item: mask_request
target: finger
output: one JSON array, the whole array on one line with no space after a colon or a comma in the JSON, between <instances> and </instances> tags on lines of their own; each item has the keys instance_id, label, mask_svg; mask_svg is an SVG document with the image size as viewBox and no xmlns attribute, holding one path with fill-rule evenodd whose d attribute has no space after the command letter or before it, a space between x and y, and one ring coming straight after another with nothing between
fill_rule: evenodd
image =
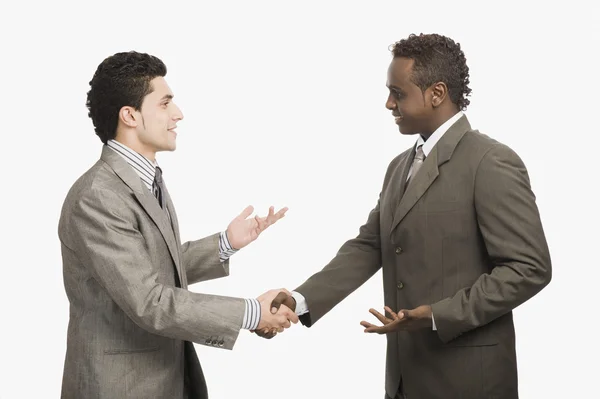
<instances>
[{"instance_id":1,"label":"finger","mask_svg":"<svg viewBox=\"0 0 600 399\"><path fill-rule=\"evenodd\" d=\"M280 209L276 214L277 219L279 219L285 216L286 212L290 209L287 207L283 207L285 208Z\"/></svg>"},{"instance_id":2,"label":"finger","mask_svg":"<svg viewBox=\"0 0 600 399\"><path fill-rule=\"evenodd\" d=\"M380 327L373 331L379 333L379 334L383 334L405 330L406 323L407 322L400 319L399 319Z\"/></svg>"},{"instance_id":3,"label":"finger","mask_svg":"<svg viewBox=\"0 0 600 399\"><path fill-rule=\"evenodd\" d=\"M271 313L277 313L277 312L280 308L280 306L284 303L288 296L288 294L284 292L279 292L276 296L271 303Z\"/></svg>"},{"instance_id":4,"label":"finger","mask_svg":"<svg viewBox=\"0 0 600 399\"><path fill-rule=\"evenodd\" d=\"M297 323L299 319L295 312L290 309L285 305L280 306L280 314L284 317L291 322L295 324Z\"/></svg>"},{"instance_id":5,"label":"finger","mask_svg":"<svg viewBox=\"0 0 600 399\"><path fill-rule=\"evenodd\" d=\"M396 322L383 326L376 331L380 334L384 334L404 329L402 328L398 328L400 327L399 323Z\"/></svg>"},{"instance_id":6,"label":"finger","mask_svg":"<svg viewBox=\"0 0 600 399\"><path fill-rule=\"evenodd\" d=\"M267 328L267 333L264 333L264 331L256 331L256 335L260 336L261 337L266 339L270 339L274 337L274 334L271 334Z\"/></svg>"},{"instance_id":7,"label":"finger","mask_svg":"<svg viewBox=\"0 0 600 399\"><path fill-rule=\"evenodd\" d=\"M287 207L284 207L275 214L271 213L269 214L268 219L269 224L273 224L274 223L278 220L284 217L288 209Z\"/></svg>"},{"instance_id":8,"label":"finger","mask_svg":"<svg viewBox=\"0 0 600 399\"><path fill-rule=\"evenodd\" d=\"M362 321L360 322L361 326L366 327L364 328L376 327L376 326L366 321Z\"/></svg>"},{"instance_id":9,"label":"finger","mask_svg":"<svg viewBox=\"0 0 600 399\"><path fill-rule=\"evenodd\" d=\"M392 319L396 320L397 319L399 318L398 314L395 313L390 307L386 306L384 307L386 311L390 316L391 314Z\"/></svg>"},{"instance_id":10,"label":"finger","mask_svg":"<svg viewBox=\"0 0 600 399\"><path fill-rule=\"evenodd\" d=\"M260 218L257 214L255 217L255 221L257 222L257 231L260 232L261 232L267 228L265 227L268 227L266 222L264 218Z\"/></svg>"},{"instance_id":11,"label":"finger","mask_svg":"<svg viewBox=\"0 0 600 399\"><path fill-rule=\"evenodd\" d=\"M367 333L376 333L380 334L382 333L381 331L387 326L377 326L367 322L361 323L361 324L364 328L365 326L364 332Z\"/></svg>"},{"instance_id":12,"label":"finger","mask_svg":"<svg viewBox=\"0 0 600 399\"><path fill-rule=\"evenodd\" d=\"M253 213L254 209L252 205L250 205L244 209L238 216L237 218L240 219L244 220Z\"/></svg>"},{"instance_id":13,"label":"finger","mask_svg":"<svg viewBox=\"0 0 600 399\"><path fill-rule=\"evenodd\" d=\"M386 326L375 326L367 328L363 331L366 333L372 333L383 334L382 329Z\"/></svg>"},{"instance_id":14,"label":"finger","mask_svg":"<svg viewBox=\"0 0 600 399\"><path fill-rule=\"evenodd\" d=\"M374 309L372 309L372 308L368 311L380 320L384 325L390 323L392 320L389 319L384 316L380 313Z\"/></svg>"}]
</instances>

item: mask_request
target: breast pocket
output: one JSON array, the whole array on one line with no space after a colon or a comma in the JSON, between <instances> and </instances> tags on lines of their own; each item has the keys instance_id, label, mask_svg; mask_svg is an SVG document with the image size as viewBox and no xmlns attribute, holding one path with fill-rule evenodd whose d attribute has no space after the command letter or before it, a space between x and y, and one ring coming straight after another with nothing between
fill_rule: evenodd
<instances>
[{"instance_id":1,"label":"breast pocket","mask_svg":"<svg viewBox=\"0 0 600 399\"><path fill-rule=\"evenodd\" d=\"M435 213L458 212L465 211L471 205L461 201L429 201L423 202L419 209L419 213Z\"/></svg>"},{"instance_id":2,"label":"breast pocket","mask_svg":"<svg viewBox=\"0 0 600 399\"><path fill-rule=\"evenodd\" d=\"M424 229L424 236L429 244L433 242L441 244L442 240L449 238L458 239L472 232L470 218L467 213L447 205L441 205L420 211L418 217L421 229Z\"/></svg>"}]
</instances>

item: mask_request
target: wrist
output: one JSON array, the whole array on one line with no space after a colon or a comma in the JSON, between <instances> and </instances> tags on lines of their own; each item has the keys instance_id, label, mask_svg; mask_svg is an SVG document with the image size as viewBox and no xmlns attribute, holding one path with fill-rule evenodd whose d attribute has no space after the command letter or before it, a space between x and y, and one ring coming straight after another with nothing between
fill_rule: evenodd
<instances>
[{"instance_id":1,"label":"wrist","mask_svg":"<svg viewBox=\"0 0 600 399\"><path fill-rule=\"evenodd\" d=\"M229 249L233 251L237 251L238 249L233 244L230 238L231 237L231 233L228 227L223 234L225 242L226 242L229 247Z\"/></svg>"}]
</instances>

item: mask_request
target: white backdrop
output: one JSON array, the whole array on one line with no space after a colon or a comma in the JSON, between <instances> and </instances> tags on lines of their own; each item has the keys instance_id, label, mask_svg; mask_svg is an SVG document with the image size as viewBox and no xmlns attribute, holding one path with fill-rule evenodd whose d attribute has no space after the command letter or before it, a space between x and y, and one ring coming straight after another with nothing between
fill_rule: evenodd
<instances>
[{"instance_id":1,"label":"white backdrop","mask_svg":"<svg viewBox=\"0 0 600 399\"><path fill-rule=\"evenodd\" d=\"M201 2L16 2L2 7L1 39L2 193L2 275L0 337L0 398L59 398L68 319L68 303L63 286L57 223L62 202L71 184L99 158L101 148L84 105L88 83L100 61L118 51L138 50L159 56L168 66L167 79L186 118L179 123L178 150L157 156L177 208L183 240L196 239L223 229L249 203L263 215L270 205L290 207L288 215L251 245L233 257L231 277L190 287L193 291L253 298L270 288L294 288L326 264L346 239L353 238L375 204L388 162L417 139L400 135L385 104L389 45L413 32L435 32L450 36L463 45L471 71L472 103L466 112L473 126L514 148L527 164L553 259L553 280L545 290L515 311L521 398L557 398L592 397L597 391L595 362L599 354L597 342L598 218L597 176L594 158L599 144L596 118L598 87L599 10L596 2L570 1L551 7L546 2L506 1L500 3L452 2L347 1L238 1ZM269 342L243 330L233 352L196 345L213 398L314 397L383 398L385 337L365 334L358 322L371 319L368 308L383 306L381 271L310 329L297 325Z\"/></svg>"}]
</instances>

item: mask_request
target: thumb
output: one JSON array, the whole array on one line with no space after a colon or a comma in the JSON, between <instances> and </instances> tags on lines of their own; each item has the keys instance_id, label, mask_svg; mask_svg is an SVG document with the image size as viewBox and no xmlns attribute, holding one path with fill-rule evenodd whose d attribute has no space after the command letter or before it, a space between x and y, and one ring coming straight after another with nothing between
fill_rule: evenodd
<instances>
[{"instance_id":1,"label":"thumb","mask_svg":"<svg viewBox=\"0 0 600 399\"><path fill-rule=\"evenodd\" d=\"M289 295L285 292L281 292L277 294L277 295L273 300L271 304L271 313L275 314L283 303L285 302L288 296Z\"/></svg>"}]
</instances>

